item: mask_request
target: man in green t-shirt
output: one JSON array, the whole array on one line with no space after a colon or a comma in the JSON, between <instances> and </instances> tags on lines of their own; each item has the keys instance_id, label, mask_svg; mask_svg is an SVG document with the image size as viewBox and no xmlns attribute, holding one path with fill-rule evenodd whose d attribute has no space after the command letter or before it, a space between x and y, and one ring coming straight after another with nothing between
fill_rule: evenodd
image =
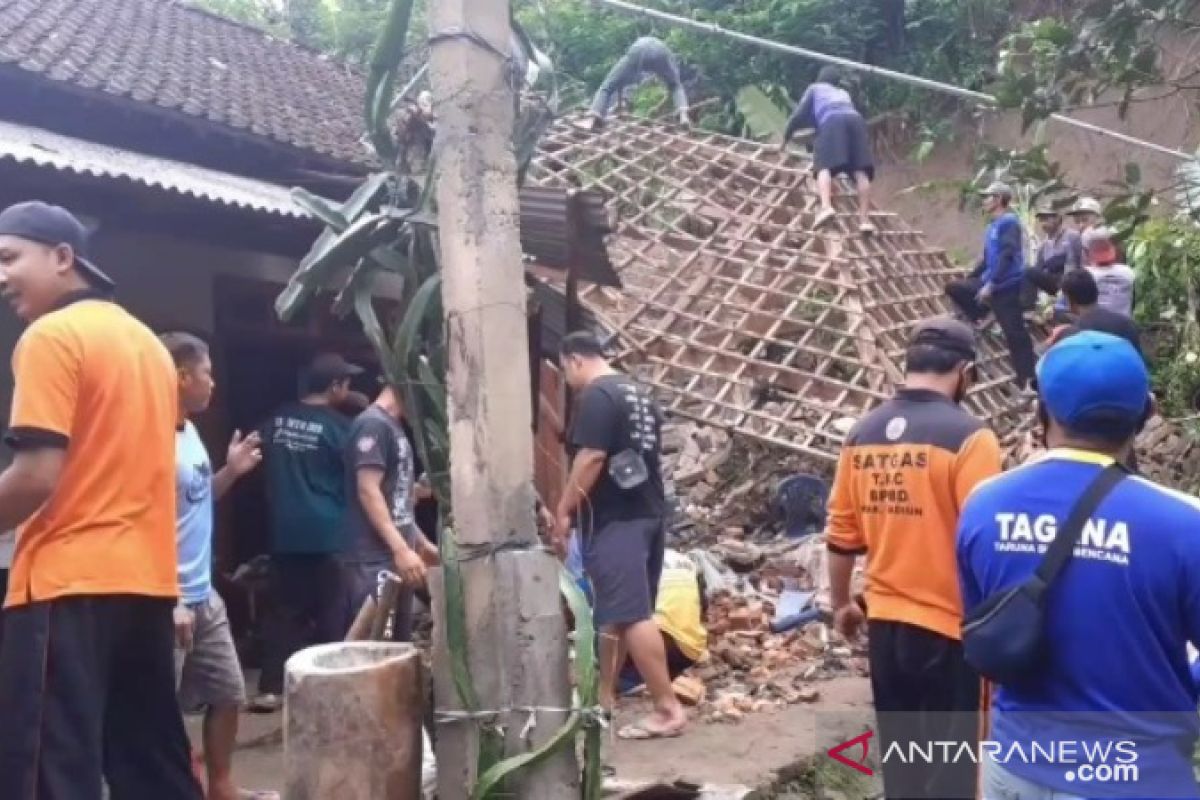
<instances>
[{"instance_id":1,"label":"man in green t-shirt","mask_svg":"<svg viewBox=\"0 0 1200 800\"><path fill-rule=\"evenodd\" d=\"M341 639L344 635L337 603L340 593L338 553L342 550L340 524L345 505L343 451L350 421L336 409L351 397L350 380L364 371L335 353L318 355L301 375L301 398L278 409L260 431L268 499L273 611L268 618L258 696L251 704L251 710L269 712L279 707L286 659L302 647Z\"/></svg>"}]
</instances>

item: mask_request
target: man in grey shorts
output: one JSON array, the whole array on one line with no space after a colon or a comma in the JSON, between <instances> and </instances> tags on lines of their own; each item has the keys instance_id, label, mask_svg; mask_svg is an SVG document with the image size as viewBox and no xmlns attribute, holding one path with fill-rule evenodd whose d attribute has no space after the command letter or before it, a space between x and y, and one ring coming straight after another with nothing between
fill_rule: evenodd
<instances>
[{"instance_id":1,"label":"man in grey shorts","mask_svg":"<svg viewBox=\"0 0 1200 800\"><path fill-rule=\"evenodd\" d=\"M655 710L643 720L617 730L621 739L645 739L678 736L686 725L686 715L672 689L662 634L654 620L655 600L663 563L665 499L660 467L661 413L646 389L611 367L605 359L600 341L590 333L580 332L563 337L560 355L566 381L579 395L567 442L573 458L569 479L558 505L551 537L560 555L564 555L573 516L582 534L584 569L594 592L594 623L600 631L601 706L612 710L617 680L627 656L632 658L650 693Z\"/></svg>"},{"instance_id":2,"label":"man in grey shorts","mask_svg":"<svg viewBox=\"0 0 1200 800\"><path fill-rule=\"evenodd\" d=\"M211 359L206 344L191 334L172 332L160 337L177 367L181 414L176 441L176 488L178 563L181 596L175 611L176 647L175 667L179 703L184 714L204 712L203 743L207 774L207 799L212 800L236 800L247 797L263 797L240 790L233 783L232 766L240 709L245 700L244 680L223 601L212 586L213 504L237 479L255 468L261 460L258 435L235 432L228 449L226 465L214 475L206 448L188 417L203 412L209 406L214 388Z\"/></svg>"},{"instance_id":3,"label":"man in grey shorts","mask_svg":"<svg viewBox=\"0 0 1200 800\"><path fill-rule=\"evenodd\" d=\"M341 610L347 629L368 596L375 590L379 573L385 570L394 572L402 579L402 586L393 611L392 640L409 642L412 631L412 609L414 592L425 585L427 568L438 564L438 551L417 526L413 510L417 489L415 480L413 451L401 423L404 411L399 393L390 386L385 386L375 401L354 420L347 438L344 455L348 504L343 524L347 549L341 556L344 571Z\"/></svg>"},{"instance_id":4,"label":"man in grey shorts","mask_svg":"<svg viewBox=\"0 0 1200 800\"><path fill-rule=\"evenodd\" d=\"M613 66L595 95L591 108L594 129L600 127L624 92L640 83L650 75L655 75L661 79L670 93L680 122L683 126L688 124L688 101L675 57L666 44L656 37L646 36L636 40L621 59Z\"/></svg>"}]
</instances>

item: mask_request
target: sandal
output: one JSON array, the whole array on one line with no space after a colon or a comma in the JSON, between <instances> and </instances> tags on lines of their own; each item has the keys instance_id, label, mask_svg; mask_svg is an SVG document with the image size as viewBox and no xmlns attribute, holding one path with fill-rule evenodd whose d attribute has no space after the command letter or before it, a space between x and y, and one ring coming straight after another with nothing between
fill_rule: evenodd
<instances>
[{"instance_id":1,"label":"sandal","mask_svg":"<svg viewBox=\"0 0 1200 800\"><path fill-rule=\"evenodd\" d=\"M618 739L627 740L642 741L646 740L676 738L682 735L685 726L681 725L668 729L657 729L643 721L622 727L617 733Z\"/></svg>"},{"instance_id":2,"label":"sandal","mask_svg":"<svg viewBox=\"0 0 1200 800\"><path fill-rule=\"evenodd\" d=\"M813 224L813 229L816 230L821 228L833 220L836 216L836 211L833 209L824 209L816 217Z\"/></svg>"},{"instance_id":3,"label":"sandal","mask_svg":"<svg viewBox=\"0 0 1200 800\"><path fill-rule=\"evenodd\" d=\"M258 714L270 714L279 710L282 705L282 698L277 695L269 693L265 693L257 696L247 705L247 711Z\"/></svg>"}]
</instances>

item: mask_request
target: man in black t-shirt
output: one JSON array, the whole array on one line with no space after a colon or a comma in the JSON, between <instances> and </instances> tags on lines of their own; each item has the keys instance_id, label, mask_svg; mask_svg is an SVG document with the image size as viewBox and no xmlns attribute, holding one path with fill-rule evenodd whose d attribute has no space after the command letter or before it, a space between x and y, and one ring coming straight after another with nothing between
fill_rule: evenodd
<instances>
[{"instance_id":1,"label":"man in black t-shirt","mask_svg":"<svg viewBox=\"0 0 1200 800\"><path fill-rule=\"evenodd\" d=\"M570 426L568 445L572 455L571 472L557 509L551 538L560 555L564 554L573 517L582 535L584 568L594 593L594 622L600 631L601 705L610 711L614 703L616 682L627 655L632 658L651 695L655 710L642 721L620 729L617 736L631 740L679 736L687 722L685 713L672 689L662 635L654 621L655 599L663 562L665 502L660 462L661 414L646 389L612 368L604 358L601 342L590 333L573 333L563 338L560 353L565 379L578 396L575 416Z\"/></svg>"},{"instance_id":2,"label":"man in black t-shirt","mask_svg":"<svg viewBox=\"0 0 1200 800\"><path fill-rule=\"evenodd\" d=\"M392 630L394 641L411 640L413 592L424 586L427 567L438 564L438 550L417 527L414 511L416 489L413 450L401 422L404 410L397 392L389 386L384 388L374 403L359 415L352 424L344 449L347 505L343 528L346 548L341 557L345 568L343 583L345 596L342 604L345 626L349 626L365 600L375 589L379 572L385 570L396 572L404 582L395 606Z\"/></svg>"},{"instance_id":3,"label":"man in black t-shirt","mask_svg":"<svg viewBox=\"0 0 1200 800\"><path fill-rule=\"evenodd\" d=\"M307 646L341 640L343 633L336 605L340 596L340 569L336 555L343 546L338 530L345 505L342 451L349 420L337 410L351 396L350 381L364 371L335 353L321 353L306 366L300 377L300 399L280 406L260 428L267 499L269 543L272 569L271 603L266 614L263 662L258 684L259 695L249 704L252 711L271 712L280 708L284 685L285 662L297 651Z\"/></svg>"}]
</instances>

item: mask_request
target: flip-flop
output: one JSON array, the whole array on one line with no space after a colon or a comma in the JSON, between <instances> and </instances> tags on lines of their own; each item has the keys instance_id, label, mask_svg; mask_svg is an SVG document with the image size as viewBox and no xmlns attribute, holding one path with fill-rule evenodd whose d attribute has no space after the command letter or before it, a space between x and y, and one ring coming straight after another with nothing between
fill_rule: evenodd
<instances>
[{"instance_id":1,"label":"flip-flop","mask_svg":"<svg viewBox=\"0 0 1200 800\"><path fill-rule=\"evenodd\" d=\"M813 231L821 228L833 220L836 216L836 211L832 209L826 209L819 213L813 223Z\"/></svg>"},{"instance_id":2,"label":"flip-flop","mask_svg":"<svg viewBox=\"0 0 1200 800\"><path fill-rule=\"evenodd\" d=\"M269 714L274 713L282 707L283 701L281 697L277 695L269 693L265 693L259 695L251 700L246 706L246 710L251 713L260 714Z\"/></svg>"},{"instance_id":3,"label":"flip-flop","mask_svg":"<svg viewBox=\"0 0 1200 800\"><path fill-rule=\"evenodd\" d=\"M643 723L635 723L622 727L617 733L617 738L624 740L642 741L646 740L676 738L682 735L684 729L683 726L667 730L657 730Z\"/></svg>"}]
</instances>

